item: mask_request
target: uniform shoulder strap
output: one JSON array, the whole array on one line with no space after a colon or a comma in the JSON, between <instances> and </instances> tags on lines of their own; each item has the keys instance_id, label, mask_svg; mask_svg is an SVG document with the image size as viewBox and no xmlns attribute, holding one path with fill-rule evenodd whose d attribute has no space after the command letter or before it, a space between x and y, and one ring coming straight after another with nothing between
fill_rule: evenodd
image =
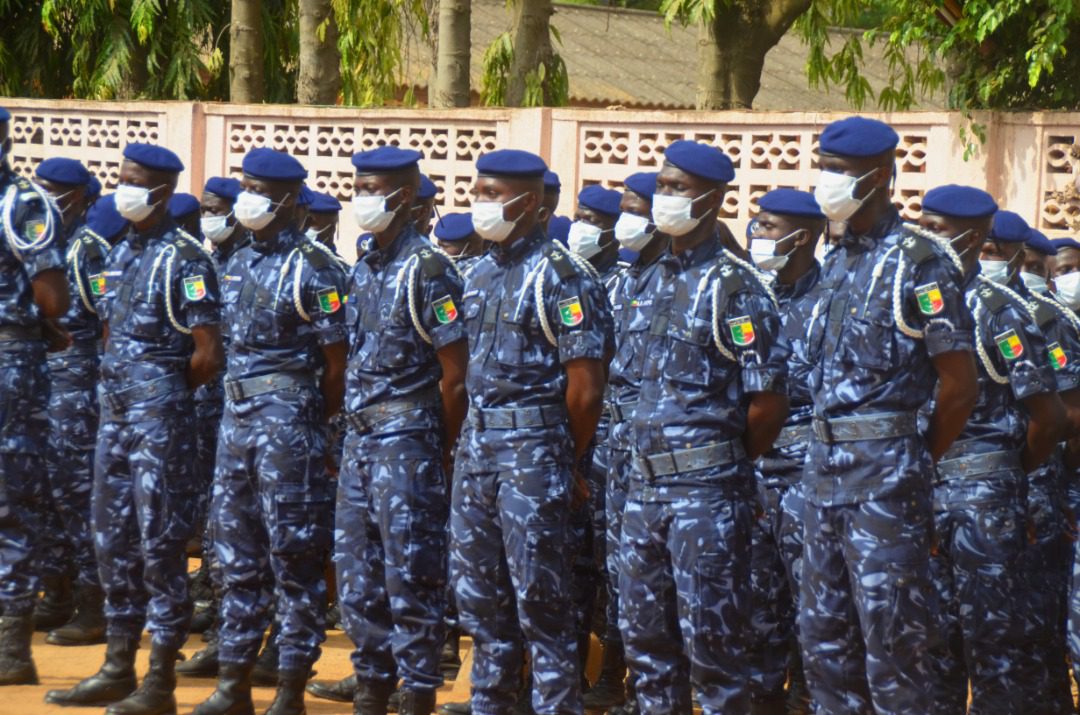
<instances>
[{"instance_id":1,"label":"uniform shoulder strap","mask_svg":"<svg viewBox=\"0 0 1080 715\"><path fill-rule=\"evenodd\" d=\"M993 286L988 280L980 286L978 294L981 301L990 312L995 314L999 312L1007 306L1009 302L1009 297L1002 291Z\"/></svg>"},{"instance_id":2,"label":"uniform shoulder strap","mask_svg":"<svg viewBox=\"0 0 1080 715\"><path fill-rule=\"evenodd\" d=\"M422 248L418 253L422 271L424 276L429 279L443 276L446 272L446 265L432 249L428 248Z\"/></svg>"},{"instance_id":3,"label":"uniform shoulder strap","mask_svg":"<svg viewBox=\"0 0 1080 715\"><path fill-rule=\"evenodd\" d=\"M331 265L332 258L325 252L311 244L311 242L306 239L299 243L299 247L301 254L307 263L317 270L321 270Z\"/></svg>"},{"instance_id":4,"label":"uniform shoulder strap","mask_svg":"<svg viewBox=\"0 0 1080 715\"><path fill-rule=\"evenodd\" d=\"M550 265L554 269L560 280L564 281L573 278L577 276L577 270L573 262L565 252L552 244L545 249L545 255L549 261Z\"/></svg>"},{"instance_id":5,"label":"uniform shoulder strap","mask_svg":"<svg viewBox=\"0 0 1080 715\"><path fill-rule=\"evenodd\" d=\"M935 257L935 253L933 249L934 243L925 237L915 234L910 234L900 239L899 246L909 261L916 265L920 265Z\"/></svg>"},{"instance_id":6,"label":"uniform shoulder strap","mask_svg":"<svg viewBox=\"0 0 1080 715\"><path fill-rule=\"evenodd\" d=\"M196 238L182 229L177 228L177 233L180 239L175 242L176 247L180 256L185 262L195 260L206 255L205 251L198 243Z\"/></svg>"},{"instance_id":7,"label":"uniform shoulder strap","mask_svg":"<svg viewBox=\"0 0 1080 715\"><path fill-rule=\"evenodd\" d=\"M1058 314L1046 303L1038 302L1034 307L1034 312L1036 323L1041 330L1047 325L1058 318Z\"/></svg>"},{"instance_id":8,"label":"uniform shoulder strap","mask_svg":"<svg viewBox=\"0 0 1080 715\"><path fill-rule=\"evenodd\" d=\"M80 246L87 256L95 259L104 257L107 253L107 241L93 230L84 226L79 240Z\"/></svg>"}]
</instances>

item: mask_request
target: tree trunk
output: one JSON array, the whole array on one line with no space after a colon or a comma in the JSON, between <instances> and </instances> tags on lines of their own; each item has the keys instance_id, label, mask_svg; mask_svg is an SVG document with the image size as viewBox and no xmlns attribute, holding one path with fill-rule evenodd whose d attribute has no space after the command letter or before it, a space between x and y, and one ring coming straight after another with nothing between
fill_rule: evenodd
<instances>
[{"instance_id":1,"label":"tree trunk","mask_svg":"<svg viewBox=\"0 0 1080 715\"><path fill-rule=\"evenodd\" d=\"M262 0L231 0L230 49L230 98L232 102L251 103L263 102L265 98L265 87L263 63Z\"/></svg>"},{"instance_id":2,"label":"tree trunk","mask_svg":"<svg viewBox=\"0 0 1080 715\"><path fill-rule=\"evenodd\" d=\"M299 61L297 87L298 102L302 104L336 105L341 87L340 56L337 45L338 31L334 17L331 0L299 0ZM320 40L318 33L319 27L326 22L324 39Z\"/></svg>"},{"instance_id":3,"label":"tree trunk","mask_svg":"<svg viewBox=\"0 0 1080 715\"><path fill-rule=\"evenodd\" d=\"M465 107L470 105L471 0L440 0L438 19L438 36L436 70L430 89L430 107Z\"/></svg>"},{"instance_id":4,"label":"tree trunk","mask_svg":"<svg viewBox=\"0 0 1080 715\"><path fill-rule=\"evenodd\" d=\"M513 58L507 83L506 106L523 106L526 90L526 76L552 56L549 22L553 11L551 0L516 0L513 36Z\"/></svg>"},{"instance_id":5,"label":"tree trunk","mask_svg":"<svg viewBox=\"0 0 1080 715\"><path fill-rule=\"evenodd\" d=\"M767 52L777 44L794 21L809 7L811 0L734 0L728 3L716 2L716 13L712 23L704 22L699 29L699 75L696 105L698 109L750 109L760 86L761 74Z\"/></svg>"}]
</instances>

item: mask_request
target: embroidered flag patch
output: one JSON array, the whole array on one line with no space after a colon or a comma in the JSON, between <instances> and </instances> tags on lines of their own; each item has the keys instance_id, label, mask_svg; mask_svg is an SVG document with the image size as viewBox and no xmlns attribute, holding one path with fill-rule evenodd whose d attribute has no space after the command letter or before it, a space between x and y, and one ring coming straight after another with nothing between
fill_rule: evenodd
<instances>
[{"instance_id":1,"label":"embroidered flag patch","mask_svg":"<svg viewBox=\"0 0 1080 715\"><path fill-rule=\"evenodd\" d=\"M734 344L741 347L745 347L753 344L756 339L755 331L751 319L747 316L742 316L727 321Z\"/></svg>"},{"instance_id":2,"label":"embroidered flag patch","mask_svg":"<svg viewBox=\"0 0 1080 715\"><path fill-rule=\"evenodd\" d=\"M943 299L938 284L935 282L914 288L918 304L921 312L926 315L935 315L941 312L944 307Z\"/></svg>"},{"instance_id":3,"label":"embroidered flag patch","mask_svg":"<svg viewBox=\"0 0 1080 715\"><path fill-rule=\"evenodd\" d=\"M206 289L203 275L197 275L183 279L183 283L185 294L188 300L197 301L202 300L206 295Z\"/></svg>"},{"instance_id":4,"label":"embroidered flag patch","mask_svg":"<svg viewBox=\"0 0 1080 715\"><path fill-rule=\"evenodd\" d=\"M341 306L341 301L338 293L335 288L329 288L323 290L318 293L319 304L321 309L324 313L331 314L337 311Z\"/></svg>"},{"instance_id":5,"label":"embroidered flag patch","mask_svg":"<svg viewBox=\"0 0 1080 715\"><path fill-rule=\"evenodd\" d=\"M564 325L572 327L581 323L584 318L582 307L578 296L573 297L562 301L558 304L561 320Z\"/></svg>"},{"instance_id":6,"label":"embroidered flag patch","mask_svg":"<svg viewBox=\"0 0 1080 715\"><path fill-rule=\"evenodd\" d=\"M104 295L106 286L106 279L104 274L100 273L89 276L90 292L95 296L100 296Z\"/></svg>"},{"instance_id":7,"label":"embroidered flag patch","mask_svg":"<svg viewBox=\"0 0 1080 715\"><path fill-rule=\"evenodd\" d=\"M1065 367L1068 363L1067 355L1057 341L1048 345L1048 351L1050 358L1051 365L1055 370L1059 370Z\"/></svg>"},{"instance_id":8,"label":"embroidered flag patch","mask_svg":"<svg viewBox=\"0 0 1080 715\"><path fill-rule=\"evenodd\" d=\"M1006 360L1012 361L1021 357L1025 351L1022 342L1014 329L1010 329L994 337L994 339L1001 353Z\"/></svg>"},{"instance_id":9,"label":"embroidered flag patch","mask_svg":"<svg viewBox=\"0 0 1080 715\"><path fill-rule=\"evenodd\" d=\"M44 234L46 229L45 222L38 220L29 220L24 225L24 236L28 239L34 241L39 240Z\"/></svg>"},{"instance_id":10,"label":"embroidered flag patch","mask_svg":"<svg viewBox=\"0 0 1080 715\"><path fill-rule=\"evenodd\" d=\"M458 316L458 312L451 296L447 295L433 302L435 315L439 323L444 324L448 324L456 320Z\"/></svg>"}]
</instances>

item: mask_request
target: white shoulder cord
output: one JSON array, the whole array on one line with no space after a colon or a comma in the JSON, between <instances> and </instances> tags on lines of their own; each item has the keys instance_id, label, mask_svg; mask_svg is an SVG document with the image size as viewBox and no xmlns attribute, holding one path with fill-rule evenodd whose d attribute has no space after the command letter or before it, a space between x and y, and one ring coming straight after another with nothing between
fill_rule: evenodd
<instances>
[{"instance_id":1,"label":"white shoulder cord","mask_svg":"<svg viewBox=\"0 0 1080 715\"><path fill-rule=\"evenodd\" d=\"M311 316L304 308L302 300L302 282L304 263L303 257L298 257L295 261L292 297L294 306L299 316L306 322L312 322ZM298 252L298 248L293 250Z\"/></svg>"},{"instance_id":2,"label":"white shoulder cord","mask_svg":"<svg viewBox=\"0 0 1080 715\"><path fill-rule=\"evenodd\" d=\"M1041 302L1050 306L1060 315L1064 317L1080 335L1080 320L1071 310L1052 299L1041 295L1033 291L1030 293L1033 296L1032 307L1037 303Z\"/></svg>"},{"instance_id":3,"label":"white shoulder cord","mask_svg":"<svg viewBox=\"0 0 1080 715\"><path fill-rule=\"evenodd\" d=\"M67 252L67 261L71 264L82 303L91 314L98 315L92 301L87 294L86 288L81 277L81 249L82 239L73 241ZM86 229L83 235L88 236L97 243L102 250L107 254L110 248L107 242L91 230Z\"/></svg>"},{"instance_id":4,"label":"white shoulder cord","mask_svg":"<svg viewBox=\"0 0 1080 715\"><path fill-rule=\"evenodd\" d=\"M721 279L716 279L712 285L712 309L713 313L712 328L712 334L714 343L722 356L733 362L737 362L736 356L724 345L721 337L722 333L719 326L720 320L720 287Z\"/></svg>"},{"instance_id":5,"label":"white shoulder cord","mask_svg":"<svg viewBox=\"0 0 1080 715\"><path fill-rule=\"evenodd\" d=\"M894 246L887 250L880 260L874 267L872 274L872 279L864 300L863 311L865 313L877 284L883 274L886 263L889 257L900 250L899 246Z\"/></svg>"},{"instance_id":6,"label":"white shoulder cord","mask_svg":"<svg viewBox=\"0 0 1080 715\"><path fill-rule=\"evenodd\" d=\"M982 332L980 326L980 319L986 309L981 301L976 298L973 314L975 325L975 343L976 351L981 362L988 375L995 383L1003 385L1010 383L1008 375L1002 375L997 371L985 349Z\"/></svg>"},{"instance_id":7,"label":"white shoulder cord","mask_svg":"<svg viewBox=\"0 0 1080 715\"><path fill-rule=\"evenodd\" d=\"M330 259L344 271L348 273L351 267L346 261L331 250L318 240L309 240L310 244L327 255Z\"/></svg>"},{"instance_id":8,"label":"white shoulder cord","mask_svg":"<svg viewBox=\"0 0 1080 715\"><path fill-rule=\"evenodd\" d=\"M541 329L549 343L553 347L558 347L558 341L550 324L546 311L543 292L544 278L549 261L546 257L538 264L535 279L534 300L536 304L538 318ZM523 290L523 297L525 293Z\"/></svg>"},{"instance_id":9,"label":"white shoulder cord","mask_svg":"<svg viewBox=\"0 0 1080 715\"><path fill-rule=\"evenodd\" d=\"M154 279L159 268L164 261L164 302L168 319L174 328L179 332L185 335L190 335L192 331L178 321L174 313L172 302L172 272L178 250L175 245L169 244L157 256L152 267L148 282L148 293L152 293Z\"/></svg>"},{"instance_id":10,"label":"white shoulder cord","mask_svg":"<svg viewBox=\"0 0 1080 715\"><path fill-rule=\"evenodd\" d=\"M903 334L915 339L922 339L924 336L924 332L908 325L903 316L903 299L902 295L903 275L905 267L905 259L902 252L898 257L894 281L892 301L893 315L896 326Z\"/></svg>"},{"instance_id":11,"label":"white shoulder cord","mask_svg":"<svg viewBox=\"0 0 1080 715\"><path fill-rule=\"evenodd\" d=\"M725 258L735 264L747 270L753 276L768 295L774 306L778 306L779 303L773 290L766 279L766 275L755 266L739 257L724 247L722 251Z\"/></svg>"},{"instance_id":12,"label":"white shoulder cord","mask_svg":"<svg viewBox=\"0 0 1080 715\"><path fill-rule=\"evenodd\" d=\"M45 229L39 238L29 241L24 241L19 235L12 223L12 215L14 211L16 198L20 191L16 184L12 183L5 194L0 206L0 216L2 216L2 224L6 239L13 252L21 260L22 253L27 251L31 252L45 247L53 238L55 227L54 215L52 210L46 210L45 215ZM29 187L39 195L50 209L53 205L50 196L37 184L30 182Z\"/></svg>"},{"instance_id":13,"label":"white shoulder cord","mask_svg":"<svg viewBox=\"0 0 1080 715\"><path fill-rule=\"evenodd\" d=\"M695 293L694 303L691 308L691 317L697 316L701 295L708 292L709 285L709 281L714 273L719 269L719 263L714 263L699 280Z\"/></svg>"},{"instance_id":14,"label":"white shoulder cord","mask_svg":"<svg viewBox=\"0 0 1080 715\"><path fill-rule=\"evenodd\" d=\"M939 235L917 224L911 223L904 223L904 228L936 244L946 255L957 269L962 273L964 269L960 257L952 247L951 243Z\"/></svg>"},{"instance_id":15,"label":"white shoulder cord","mask_svg":"<svg viewBox=\"0 0 1080 715\"><path fill-rule=\"evenodd\" d=\"M997 290L1003 292L1010 298L1025 309L1032 321L1037 323L1036 313L1033 305L1028 302L1023 296L1004 285L994 282L982 275L976 276L979 282L988 286L993 290Z\"/></svg>"},{"instance_id":16,"label":"white shoulder cord","mask_svg":"<svg viewBox=\"0 0 1080 715\"><path fill-rule=\"evenodd\" d=\"M414 327L421 339L428 344L432 345L432 339L430 335L424 328L420 319L417 306L416 295L417 274L418 274L421 260L418 254L413 254L406 263L409 268L406 286L406 296L410 317Z\"/></svg>"}]
</instances>

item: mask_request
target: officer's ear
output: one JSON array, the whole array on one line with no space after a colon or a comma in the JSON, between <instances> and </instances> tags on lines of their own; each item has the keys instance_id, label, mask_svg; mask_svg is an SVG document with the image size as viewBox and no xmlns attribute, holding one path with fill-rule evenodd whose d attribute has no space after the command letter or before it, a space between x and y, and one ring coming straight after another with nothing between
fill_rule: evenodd
<instances>
[{"instance_id":1,"label":"officer's ear","mask_svg":"<svg viewBox=\"0 0 1080 715\"><path fill-rule=\"evenodd\" d=\"M813 238L813 233L810 228L803 227L798 229L798 233L793 238L793 243L796 249L800 248L810 243Z\"/></svg>"},{"instance_id":2,"label":"officer's ear","mask_svg":"<svg viewBox=\"0 0 1080 715\"><path fill-rule=\"evenodd\" d=\"M538 222L543 223L547 222L549 217L550 211L547 206L541 206L537 214Z\"/></svg>"}]
</instances>

